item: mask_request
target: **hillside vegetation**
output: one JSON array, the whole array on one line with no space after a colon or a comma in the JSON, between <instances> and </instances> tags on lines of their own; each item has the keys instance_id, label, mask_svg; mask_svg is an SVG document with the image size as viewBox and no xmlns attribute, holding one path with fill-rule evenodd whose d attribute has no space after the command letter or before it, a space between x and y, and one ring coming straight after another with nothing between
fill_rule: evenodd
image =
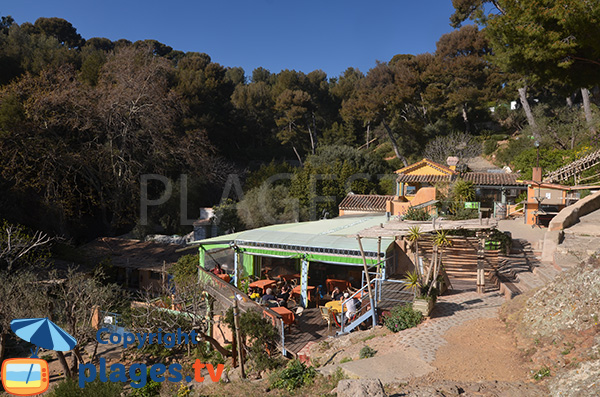
<instances>
[{"instance_id":1,"label":"hillside vegetation","mask_svg":"<svg viewBox=\"0 0 600 397\"><path fill-rule=\"evenodd\" d=\"M392 171L423 157L444 163L448 155L458 155L464 161L483 152L500 166L508 165L528 178L538 155L534 142L539 142L539 163L548 172L598 147L598 122L600 49L596 40L600 7L596 2L570 0L562 2L461 0L453 2L457 12L450 18L455 30L439 38L434 53L397 55L365 72L349 66L340 76L328 76L322 71L270 70L260 67L252 71L213 62L208 53L183 52L155 40L111 40L101 37L83 38L71 23L61 18L41 18L18 25L9 15L0 19L0 185L2 192L0 218L82 241L101 235L117 235L134 229L138 236L154 231L183 233L190 230L188 218L198 217L198 207L225 204L220 217L224 230L337 215L337 205L348 192L390 194L393 190ZM246 193L253 199L244 207L247 214L257 214L252 202L271 202L261 218L228 217L227 197L235 204ZM586 182L597 180L597 170L588 170ZM319 195L332 198L326 202L314 200ZM292 175L282 179L270 178L281 173ZM347 183L349 175L364 175ZM254 191L267 179L270 185Z\"/></svg>"}]
</instances>

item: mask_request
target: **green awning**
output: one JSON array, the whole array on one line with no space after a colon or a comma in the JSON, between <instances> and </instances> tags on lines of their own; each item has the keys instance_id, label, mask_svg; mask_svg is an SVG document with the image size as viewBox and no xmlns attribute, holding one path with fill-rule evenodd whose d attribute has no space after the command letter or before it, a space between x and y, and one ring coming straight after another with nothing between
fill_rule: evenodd
<instances>
[{"instance_id":1,"label":"green awning","mask_svg":"<svg viewBox=\"0 0 600 397\"><path fill-rule=\"evenodd\" d=\"M238 251L255 255L297 258L303 257L311 261L318 261L332 263L361 265L363 261L356 236L360 231L388 221L385 216L352 216L308 222L273 225L211 238L193 243L205 250L222 247L228 245L235 245ZM378 238L362 238L362 243L368 263L377 263ZM395 239L391 237L383 237L381 241L381 256L383 257L388 247Z\"/></svg>"}]
</instances>

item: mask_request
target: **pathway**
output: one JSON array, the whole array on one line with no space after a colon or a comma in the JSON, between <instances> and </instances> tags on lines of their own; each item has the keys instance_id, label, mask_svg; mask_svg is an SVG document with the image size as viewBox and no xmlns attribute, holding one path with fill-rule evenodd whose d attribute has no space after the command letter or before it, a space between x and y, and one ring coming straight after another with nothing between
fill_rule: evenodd
<instances>
[{"instance_id":1,"label":"pathway","mask_svg":"<svg viewBox=\"0 0 600 397\"><path fill-rule=\"evenodd\" d=\"M435 355L438 349L447 343L443 336L449 329L475 319L497 317L499 307L505 302L504 296L498 292L492 292L484 294L478 294L474 291L468 291L456 291L451 294L439 298L430 318L417 327L406 330L369 341L369 345L379 352L384 353L371 358L353 361L340 364L327 366L320 370L324 373L331 373L339 367L351 377L367 378L375 376L384 383L403 382L415 377L423 376L435 370L430 364L435 360Z\"/></svg>"}]
</instances>

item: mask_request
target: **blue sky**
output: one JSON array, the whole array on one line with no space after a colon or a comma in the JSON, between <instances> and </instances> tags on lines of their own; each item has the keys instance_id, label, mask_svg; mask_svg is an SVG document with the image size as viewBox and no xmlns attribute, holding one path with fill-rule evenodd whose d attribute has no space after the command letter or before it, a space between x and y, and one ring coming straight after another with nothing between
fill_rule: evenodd
<instances>
[{"instance_id":1,"label":"blue sky","mask_svg":"<svg viewBox=\"0 0 600 397\"><path fill-rule=\"evenodd\" d=\"M155 39L178 50L204 52L210 55L213 61L226 66L242 66L249 76L254 68L261 66L275 73L283 69L295 69L306 73L321 68L331 77L339 75L348 67L355 67L364 72L375 66L376 60L389 61L394 54L433 52L437 41L442 34L450 32L449 18L453 11L451 0L378 0L370 1L348 0L308 0L300 1L278 0L160 0L106 0L100 1L78 0L13 0L0 5L0 15L11 15L18 23L33 22L39 17L59 17L70 21L84 38L106 37L112 40L123 38L133 41L144 39Z\"/></svg>"}]
</instances>

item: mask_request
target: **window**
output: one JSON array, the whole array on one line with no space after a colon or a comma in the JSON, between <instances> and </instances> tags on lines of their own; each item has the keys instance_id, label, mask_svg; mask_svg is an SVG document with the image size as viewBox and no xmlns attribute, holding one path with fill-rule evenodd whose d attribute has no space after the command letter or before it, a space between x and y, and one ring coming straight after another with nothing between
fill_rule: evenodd
<instances>
[{"instance_id":1,"label":"window","mask_svg":"<svg viewBox=\"0 0 600 397\"><path fill-rule=\"evenodd\" d=\"M150 271L150 279L156 280L160 280L161 278L161 273L157 272Z\"/></svg>"}]
</instances>

